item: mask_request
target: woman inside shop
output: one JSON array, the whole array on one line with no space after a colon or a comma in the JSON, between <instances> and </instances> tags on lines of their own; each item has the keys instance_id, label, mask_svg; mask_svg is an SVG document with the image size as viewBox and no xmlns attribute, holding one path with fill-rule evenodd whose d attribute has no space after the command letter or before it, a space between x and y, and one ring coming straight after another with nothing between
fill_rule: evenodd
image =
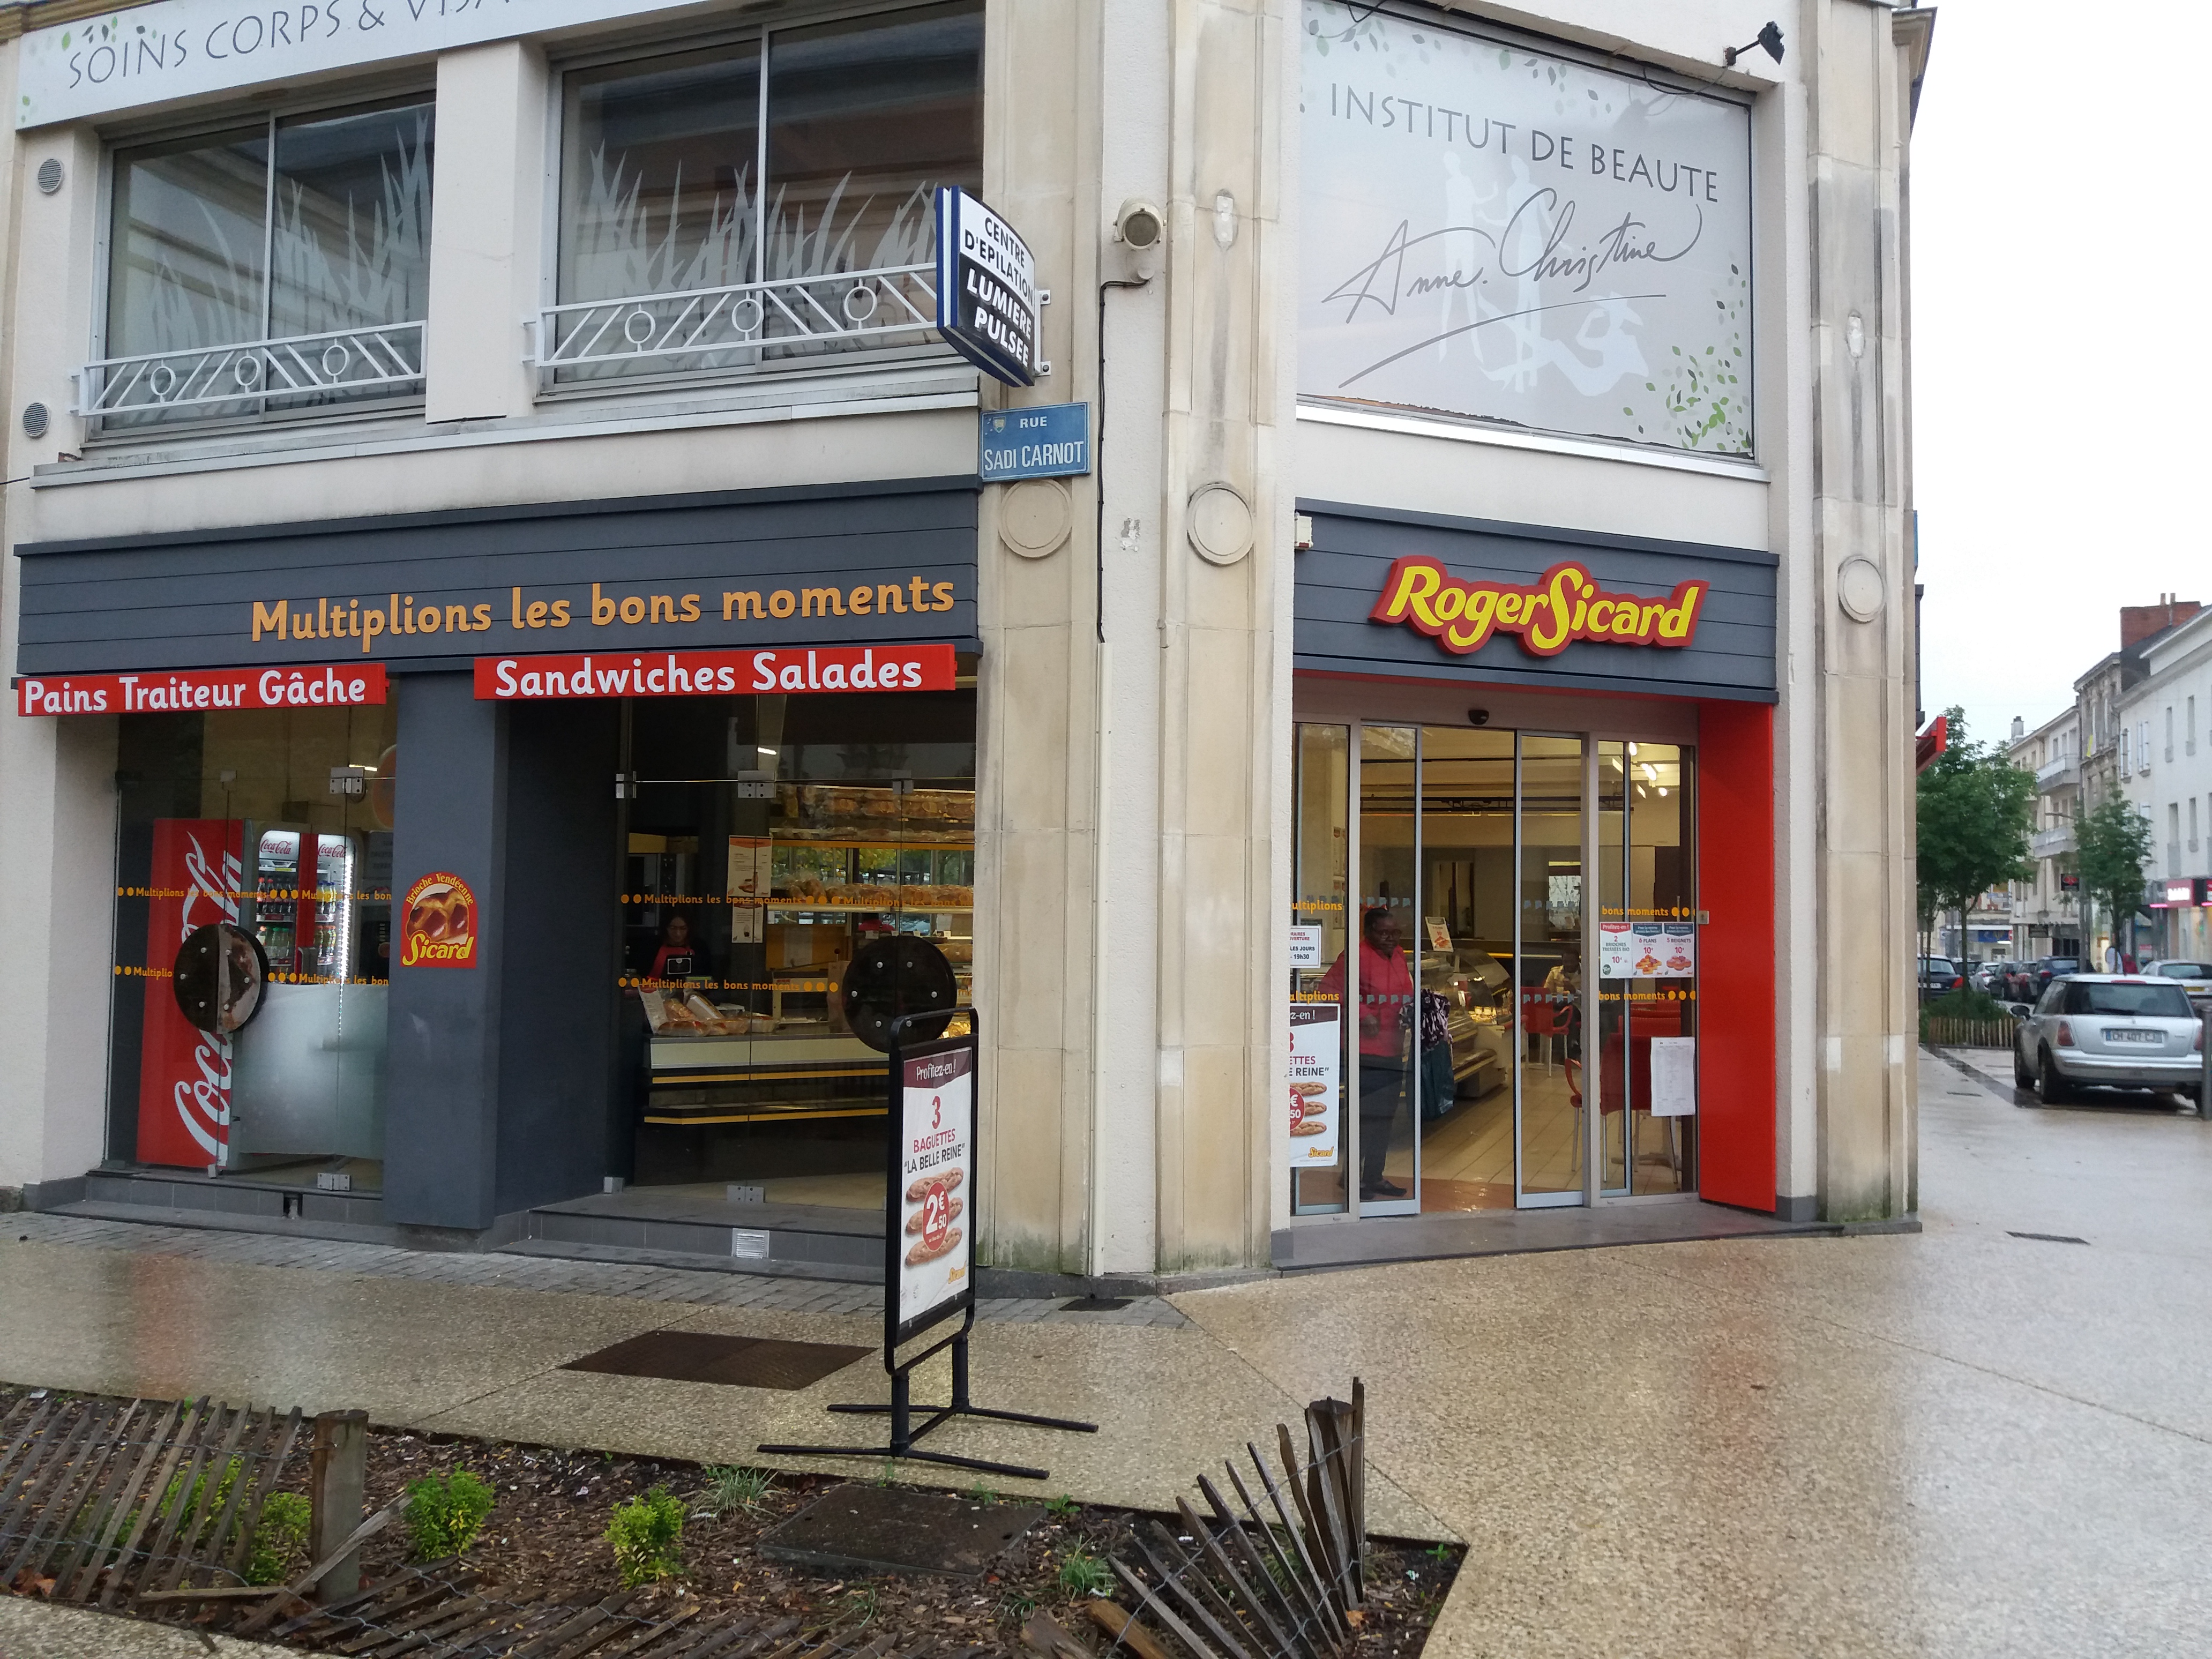
<instances>
[{"instance_id":1,"label":"woman inside shop","mask_svg":"<svg viewBox=\"0 0 2212 1659\"><path fill-rule=\"evenodd\" d=\"M1358 973L1361 1195L1365 1200L1402 1198L1407 1189L1385 1178L1384 1164L1396 1115L1404 1105L1411 1060L1414 988L1401 944L1402 930L1398 916L1387 906L1376 905L1364 912ZM1346 970L1346 952L1328 969L1319 988L1322 1000L1343 999Z\"/></svg>"},{"instance_id":2,"label":"woman inside shop","mask_svg":"<svg viewBox=\"0 0 2212 1659\"><path fill-rule=\"evenodd\" d=\"M671 914L665 922L661 939L647 978L655 981L693 977L698 971L690 917L678 910Z\"/></svg>"}]
</instances>

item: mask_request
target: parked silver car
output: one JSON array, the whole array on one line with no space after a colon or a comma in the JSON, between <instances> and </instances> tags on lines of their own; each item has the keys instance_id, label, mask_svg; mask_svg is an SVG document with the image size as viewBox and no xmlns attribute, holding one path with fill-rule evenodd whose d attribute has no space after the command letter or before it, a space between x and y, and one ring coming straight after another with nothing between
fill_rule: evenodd
<instances>
[{"instance_id":1,"label":"parked silver car","mask_svg":"<svg viewBox=\"0 0 2212 1659\"><path fill-rule=\"evenodd\" d=\"M2171 979L2181 983L2185 993L2200 1014L2212 1007L2212 963L2193 960L2162 959L2144 963L2140 972L2146 977Z\"/></svg>"},{"instance_id":2,"label":"parked silver car","mask_svg":"<svg viewBox=\"0 0 2212 1659\"><path fill-rule=\"evenodd\" d=\"M2203 1027L2179 981L2142 976L2079 974L2055 977L2015 1031L2014 1056L2016 1084L2033 1090L2045 1104L2064 1103L2081 1086L2094 1085L2196 1093L2202 1076Z\"/></svg>"}]
</instances>

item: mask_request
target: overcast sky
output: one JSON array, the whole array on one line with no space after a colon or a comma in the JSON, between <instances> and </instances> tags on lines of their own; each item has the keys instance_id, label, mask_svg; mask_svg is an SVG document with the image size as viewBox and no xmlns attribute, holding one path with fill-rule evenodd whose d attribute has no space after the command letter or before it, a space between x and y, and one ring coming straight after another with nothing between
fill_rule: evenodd
<instances>
[{"instance_id":1,"label":"overcast sky","mask_svg":"<svg viewBox=\"0 0 2212 1659\"><path fill-rule=\"evenodd\" d=\"M2212 343L2200 294L2207 215L2204 93L2193 83L2212 40L2212 8L2200 0L2145 0L2109 10L2041 0L1942 0L1912 144L1912 349L1924 708L1961 703L1975 736L2002 739L2015 714L2033 728L2072 701L2071 681L2118 644L2118 609L2169 592L2212 603L2212 459L2207 456Z\"/></svg>"}]
</instances>

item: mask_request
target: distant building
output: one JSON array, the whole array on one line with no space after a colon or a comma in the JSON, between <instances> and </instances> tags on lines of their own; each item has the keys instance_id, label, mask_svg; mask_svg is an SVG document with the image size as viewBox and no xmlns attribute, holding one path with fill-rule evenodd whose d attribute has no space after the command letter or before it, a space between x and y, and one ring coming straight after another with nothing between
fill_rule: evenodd
<instances>
[{"instance_id":1,"label":"distant building","mask_svg":"<svg viewBox=\"0 0 2212 1659\"><path fill-rule=\"evenodd\" d=\"M2008 755L2014 765L2035 775L2037 793L2030 852L2036 866L2033 879L2010 884L2012 957L2019 960L2080 954L2081 912L2075 891L2066 886L2061 862L2075 848L2075 822L2080 809L2081 775L2079 707L2067 709L2029 732L2016 719Z\"/></svg>"},{"instance_id":2,"label":"distant building","mask_svg":"<svg viewBox=\"0 0 2212 1659\"><path fill-rule=\"evenodd\" d=\"M2143 675L2117 705L2122 738L2115 764L2122 786L2154 827L2153 859L2146 872L2147 908L2153 922L2138 955L2203 959L2212 956L2205 907L2212 870L2212 611L2204 611L2156 635L2142 654Z\"/></svg>"}]
</instances>

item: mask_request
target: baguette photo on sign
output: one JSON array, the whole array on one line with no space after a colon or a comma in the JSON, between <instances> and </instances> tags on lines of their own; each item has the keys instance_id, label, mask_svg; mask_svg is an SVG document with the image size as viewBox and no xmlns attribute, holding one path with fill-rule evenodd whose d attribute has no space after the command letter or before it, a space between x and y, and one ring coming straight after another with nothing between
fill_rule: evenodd
<instances>
[{"instance_id":1,"label":"baguette photo on sign","mask_svg":"<svg viewBox=\"0 0 2212 1659\"><path fill-rule=\"evenodd\" d=\"M961 1168L956 1166L942 1173L920 1176L911 1182L904 1195L908 1201L921 1201L933 1187L940 1185L949 1194L957 1189L962 1183L964 1173Z\"/></svg>"},{"instance_id":2,"label":"baguette photo on sign","mask_svg":"<svg viewBox=\"0 0 2212 1659\"><path fill-rule=\"evenodd\" d=\"M940 1243L933 1249L926 1239L916 1242L905 1255L905 1264L909 1267L920 1266L948 1254L958 1246L963 1237L962 1229L952 1227L948 1229Z\"/></svg>"}]
</instances>

